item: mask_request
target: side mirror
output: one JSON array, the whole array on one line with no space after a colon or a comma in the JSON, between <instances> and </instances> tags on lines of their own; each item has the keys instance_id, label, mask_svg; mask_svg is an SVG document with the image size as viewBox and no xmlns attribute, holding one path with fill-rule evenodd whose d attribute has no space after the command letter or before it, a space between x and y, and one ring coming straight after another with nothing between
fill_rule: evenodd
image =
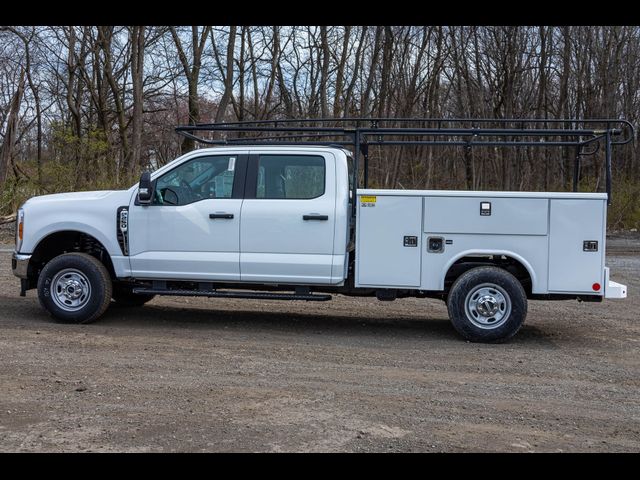
<instances>
[{"instance_id":1,"label":"side mirror","mask_svg":"<svg viewBox=\"0 0 640 480\"><path fill-rule=\"evenodd\" d=\"M142 205L147 205L151 204L153 193L153 188L151 180L151 176L150 172L143 172L140 178L138 193L138 202Z\"/></svg>"}]
</instances>

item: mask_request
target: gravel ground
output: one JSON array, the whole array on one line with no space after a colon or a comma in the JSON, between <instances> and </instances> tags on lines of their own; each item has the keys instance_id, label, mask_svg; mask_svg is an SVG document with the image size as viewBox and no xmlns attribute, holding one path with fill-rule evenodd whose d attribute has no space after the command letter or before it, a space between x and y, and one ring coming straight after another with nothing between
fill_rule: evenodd
<instances>
[{"instance_id":1,"label":"gravel ground","mask_svg":"<svg viewBox=\"0 0 640 480\"><path fill-rule=\"evenodd\" d=\"M157 298L144 307L131 309L113 307L94 325L56 325L40 307L34 290L20 299L18 283L10 272L10 253L0 250L0 451L358 451L409 452L418 451L597 452L640 451L640 241L636 234L611 240L608 260L613 279L629 285L629 299L596 303L531 301L526 325L510 343L499 345L471 344L460 339L450 325L443 302L432 300L404 299L390 302L336 296L334 302L316 303L221 299ZM5 228L2 249L10 249L11 233Z\"/></svg>"}]
</instances>

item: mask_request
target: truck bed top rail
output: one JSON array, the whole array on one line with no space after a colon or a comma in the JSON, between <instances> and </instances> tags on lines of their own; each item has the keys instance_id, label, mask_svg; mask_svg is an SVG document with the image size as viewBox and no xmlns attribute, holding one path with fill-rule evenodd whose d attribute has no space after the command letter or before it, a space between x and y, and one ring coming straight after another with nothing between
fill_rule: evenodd
<instances>
[{"instance_id":1,"label":"truck bed top rail","mask_svg":"<svg viewBox=\"0 0 640 480\"><path fill-rule=\"evenodd\" d=\"M180 135L208 145L315 145L352 147L354 155L353 192L358 189L360 154L364 159L363 187L368 188L369 158L369 146L420 145L447 146L461 146L469 151L474 147L484 146L515 147L573 147L574 153L573 191L577 191L581 157L595 154L604 144L606 180L606 190L609 204L612 200L611 169L612 150L614 146L627 144L635 139L634 127L629 121L617 119L553 119L523 118L501 119L479 118L322 118L318 119L292 119L243 121L224 123L213 123L179 126L174 129Z\"/></svg>"}]
</instances>

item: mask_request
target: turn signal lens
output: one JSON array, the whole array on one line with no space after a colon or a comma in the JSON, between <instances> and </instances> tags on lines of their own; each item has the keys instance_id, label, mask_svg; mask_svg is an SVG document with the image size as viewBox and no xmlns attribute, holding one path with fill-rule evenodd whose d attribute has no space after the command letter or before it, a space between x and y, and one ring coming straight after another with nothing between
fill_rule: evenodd
<instances>
[{"instance_id":1,"label":"turn signal lens","mask_svg":"<svg viewBox=\"0 0 640 480\"><path fill-rule=\"evenodd\" d=\"M20 208L17 213L16 239L16 251L19 252L22 245L24 229L24 211Z\"/></svg>"}]
</instances>

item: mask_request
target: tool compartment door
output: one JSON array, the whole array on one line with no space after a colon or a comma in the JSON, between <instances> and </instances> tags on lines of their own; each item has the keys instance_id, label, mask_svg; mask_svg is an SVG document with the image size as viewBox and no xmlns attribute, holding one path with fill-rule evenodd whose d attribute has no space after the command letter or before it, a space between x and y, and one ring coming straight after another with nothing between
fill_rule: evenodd
<instances>
[{"instance_id":1,"label":"tool compartment door","mask_svg":"<svg viewBox=\"0 0 640 480\"><path fill-rule=\"evenodd\" d=\"M603 277L604 265L603 261L604 247L605 200L591 199L551 199L550 212L549 269L548 290L553 292L582 293L602 293L602 287L599 292L595 292L592 287L594 283L603 283ZM598 242L596 250L583 242Z\"/></svg>"},{"instance_id":2,"label":"tool compartment door","mask_svg":"<svg viewBox=\"0 0 640 480\"><path fill-rule=\"evenodd\" d=\"M356 286L401 287L418 287L420 283L422 241L422 197L382 196L359 195L357 217Z\"/></svg>"},{"instance_id":3,"label":"tool compartment door","mask_svg":"<svg viewBox=\"0 0 640 480\"><path fill-rule=\"evenodd\" d=\"M547 235L548 198L527 198L469 197L432 196L425 198L424 224L426 233L453 234L530 235ZM482 211L482 205L488 206L488 211Z\"/></svg>"}]
</instances>

